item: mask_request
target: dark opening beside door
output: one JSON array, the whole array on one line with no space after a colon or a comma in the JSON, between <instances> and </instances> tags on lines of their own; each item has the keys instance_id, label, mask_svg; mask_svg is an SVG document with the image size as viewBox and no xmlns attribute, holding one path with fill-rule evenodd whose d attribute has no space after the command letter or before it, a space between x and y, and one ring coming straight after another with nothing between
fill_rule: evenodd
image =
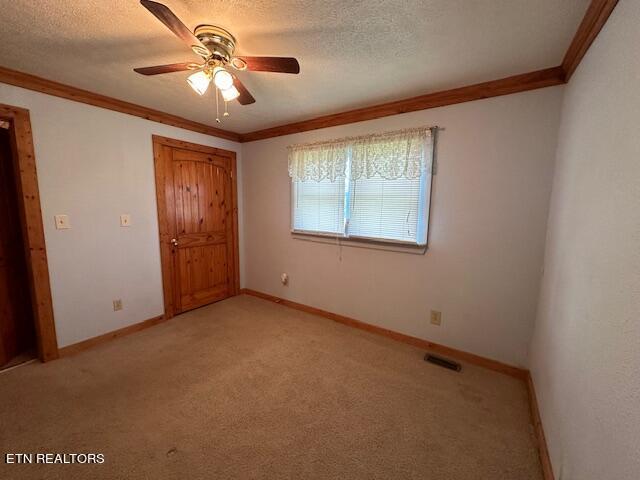
<instances>
[{"instance_id":1,"label":"dark opening beside door","mask_svg":"<svg viewBox=\"0 0 640 480\"><path fill-rule=\"evenodd\" d=\"M34 322L24 244L20 222L16 182L9 130L0 127L0 368L12 363L16 358L28 352L35 352L36 342Z\"/></svg>"}]
</instances>

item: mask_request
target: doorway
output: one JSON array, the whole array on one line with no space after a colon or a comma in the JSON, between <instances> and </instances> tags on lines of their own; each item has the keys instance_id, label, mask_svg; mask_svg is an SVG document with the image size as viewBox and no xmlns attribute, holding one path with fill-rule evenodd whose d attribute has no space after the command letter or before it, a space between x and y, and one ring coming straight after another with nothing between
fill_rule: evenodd
<instances>
[{"instance_id":1,"label":"doorway","mask_svg":"<svg viewBox=\"0 0 640 480\"><path fill-rule=\"evenodd\" d=\"M0 224L9 228L0 228L0 369L7 368L35 358L36 340L26 261L24 254L23 240L18 212L18 199L14 181L15 175L13 166L9 125L6 121L0 127Z\"/></svg>"},{"instance_id":2,"label":"doorway","mask_svg":"<svg viewBox=\"0 0 640 480\"><path fill-rule=\"evenodd\" d=\"M167 319L177 314L239 294L239 277L236 164L234 152L153 135L154 155L165 307L165 315Z\"/></svg>"},{"instance_id":3,"label":"doorway","mask_svg":"<svg viewBox=\"0 0 640 480\"><path fill-rule=\"evenodd\" d=\"M0 232L0 369L13 365L36 355L43 361L58 359L58 352L54 321L37 177L29 110L0 104L0 218L2 225Z\"/></svg>"}]
</instances>

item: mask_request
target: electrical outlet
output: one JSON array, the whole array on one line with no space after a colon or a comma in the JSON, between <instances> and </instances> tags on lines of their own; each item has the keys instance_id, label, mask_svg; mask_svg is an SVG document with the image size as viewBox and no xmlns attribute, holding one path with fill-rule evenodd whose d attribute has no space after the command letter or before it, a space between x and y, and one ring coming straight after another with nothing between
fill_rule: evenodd
<instances>
[{"instance_id":1,"label":"electrical outlet","mask_svg":"<svg viewBox=\"0 0 640 480\"><path fill-rule=\"evenodd\" d=\"M433 325L437 326L441 326L442 321L441 316L441 312L439 311L431 310L430 319L430 323Z\"/></svg>"},{"instance_id":2,"label":"electrical outlet","mask_svg":"<svg viewBox=\"0 0 640 480\"><path fill-rule=\"evenodd\" d=\"M131 215L129 214L122 214L120 217L120 223L121 227L129 227L131 224Z\"/></svg>"},{"instance_id":3,"label":"electrical outlet","mask_svg":"<svg viewBox=\"0 0 640 480\"><path fill-rule=\"evenodd\" d=\"M116 311L122 310L123 308L122 300L120 299L115 299L117 300L113 300L113 310Z\"/></svg>"},{"instance_id":4,"label":"electrical outlet","mask_svg":"<svg viewBox=\"0 0 640 480\"><path fill-rule=\"evenodd\" d=\"M56 215L54 216L56 229L69 229L71 228L69 219L68 215L64 215L60 214L62 215Z\"/></svg>"}]
</instances>

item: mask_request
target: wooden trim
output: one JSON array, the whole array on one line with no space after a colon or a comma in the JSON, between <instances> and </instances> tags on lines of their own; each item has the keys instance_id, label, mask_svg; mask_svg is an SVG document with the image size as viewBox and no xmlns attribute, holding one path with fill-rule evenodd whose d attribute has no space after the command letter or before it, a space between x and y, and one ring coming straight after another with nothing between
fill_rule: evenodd
<instances>
[{"instance_id":1,"label":"wooden trim","mask_svg":"<svg viewBox=\"0 0 640 480\"><path fill-rule=\"evenodd\" d=\"M3 67L0 67L0 82L39 92L98 107L107 109L188 130L234 141L239 141L239 134L214 127L153 109L92 92L25 73Z\"/></svg>"},{"instance_id":2,"label":"wooden trim","mask_svg":"<svg viewBox=\"0 0 640 480\"><path fill-rule=\"evenodd\" d=\"M175 297L173 263L170 242L172 235L169 228L169 211L167 207L171 193L166 187L164 157L167 147L195 151L227 158L230 160L231 169L232 197L232 230L234 238L233 245L233 260L234 274L232 295L237 295L240 290L239 284L240 280L239 255L237 177L237 165L235 152L217 148L156 135L152 135L153 146L159 233L165 316L168 320L175 315Z\"/></svg>"},{"instance_id":3,"label":"wooden trim","mask_svg":"<svg viewBox=\"0 0 640 480\"><path fill-rule=\"evenodd\" d=\"M533 381L531 374L527 371L526 380L531 411L531 418L538 446L539 456L542 468L544 480L555 480L547 446L544 430L539 411L539 409Z\"/></svg>"},{"instance_id":4,"label":"wooden trim","mask_svg":"<svg viewBox=\"0 0 640 480\"><path fill-rule=\"evenodd\" d=\"M250 289L242 288L240 293L257 297L301 311L323 317L351 327L360 329L420 348L452 357L465 362L514 377L525 382L528 374L528 370L506 364L498 361L449 347L373 325L348 317L303 304L295 302Z\"/></svg>"},{"instance_id":5,"label":"wooden trim","mask_svg":"<svg viewBox=\"0 0 640 480\"><path fill-rule=\"evenodd\" d=\"M240 135L240 142L248 142L307 131L369 120L399 114L488 98L568 83L576 68L603 27L619 0L592 0L560 66L550 68L459 88L432 93L411 98L318 117L312 119L255 131Z\"/></svg>"},{"instance_id":6,"label":"wooden trim","mask_svg":"<svg viewBox=\"0 0 640 480\"><path fill-rule=\"evenodd\" d=\"M236 158L236 152L218 148L180 140L157 135L152 135L152 139L155 144L165 145L170 147L177 148L209 154L229 158Z\"/></svg>"},{"instance_id":7,"label":"wooden trim","mask_svg":"<svg viewBox=\"0 0 640 480\"><path fill-rule=\"evenodd\" d=\"M10 122L12 149L22 231L23 235L33 309L39 359L44 362L58 358L58 350L54 319L45 241L40 202L36 164L29 111L21 108L0 104L0 119Z\"/></svg>"},{"instance_id":8,"label":"wooden trim","mask_svg":"<svg viewBox=\"0 0 640 480\"><path fill-rule=\"evenodd\" d=\"M231 164L232 198L232 217L233 221L232 228L234 238L233 247L233 260L234 270L233 295L239 295L240 291L240 274L239 251L239 236L238 215L239 211L238 204L237 173L237 168L236 155L232 152Z\"/></svg>"},{"instance_id":9,"label":"wooden trim","mask_svg":"<svg viewBox=\"0 0 640 480\"><path fill-rule=\"evenodd\" d=\"M568 82L591 45L605 24L619 0L592 0L582 21L563 60L562 65L566 81Z\"/></svg>"},{"instance_id":10,"label":"wooden trim","mask_svg":"<svg viewBox=\"0 0 640 480\"><path fill-rule=\"evenodd\" d=\"M167 145L162 142L163 137L152 137L153 144L154 166L156 190L159 236L161 259L161 270L163 287L164 307L164 314L167 319L173 318L175 312L174 301L174 271L170 243L172 237L169 231L168 218L167 199L171 192L166 190L166 186L164 162L164 156Z\"/></svg>"},{"instance_id":11,"label":"wooden trim","mask_svg":"<svg viewBox=\"0 0 640 480\"><path fill-rule=\"evenodd\" d=\"M59 353L61 357L65 357L73 355L85 350L89 349L112 340L118 338L143 330L161 323L167 319L162 315L161 315L144 321L115 330L77 343L60 348Z\"/></svg>"},{"instance_id":12,"label":"wooden trim","mask_svg":"<svg viewBox=\"0 0 640 480\"><path fill-rule=\"evenodd\" d=\"M247 142L380 118L388 116L510 94L567 83L582 59L604 25L619 0L592 0L586 13L560 66L545 69L481 83L338 113L242 134L224 130L121 100L116 99L0 66L0 82L136 116L161 123L238 142Z\"/></svg>"},{"instance_id":13,"label":"wooden trim","mask_svg":"<svg viewBox=\"0 0 640 480\"><path fill-rule=\"evenodd\" d=\"M0 66L0 82L132 115L173 126L239 142L247 142L380 118L415 111L440 107L563 84L568 81L617 4L618 0L593 0L565 56L561 66L554 67L500 79L362 108L318 117L311 119L241 134L216 128L177 116L84 90Z\"/></svg>"},{"instance_id":14,"label":"wooden trim","mask_svg":"<svg viewBox=\"0 0 640 480\"><path fill-rule=\"evenodd\" d=\"M241 142L247 142L296 133L363 121L420 110L433 108L536 89L563 84L564 80L564 71L559 67L555 67L454 89L437 92L401 100L339 113L248 133L241 135Z\"/></svg>"},{"instance_id":15,"label":"wooden trim","mask_svg":"<svg viewBox=\"0 0 640 480\"><path fill-rule=\"evenodd\" d=\"M433 108L557 85L564 83L564 71L561 66L449 90L437 92L401 100L325 116L262 130L241 134L213 127L177 116L49 80L0 66L0 82L79 102L136 116L149 120L217 137L239 142L246 142L346 124L420 110Z\"/></svg>"}]
</instances>

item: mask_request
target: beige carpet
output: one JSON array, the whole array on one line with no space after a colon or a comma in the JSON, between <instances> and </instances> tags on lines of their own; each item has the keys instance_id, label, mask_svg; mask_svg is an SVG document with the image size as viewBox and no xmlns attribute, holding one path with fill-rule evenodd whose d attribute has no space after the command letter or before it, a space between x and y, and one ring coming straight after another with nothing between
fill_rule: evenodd
<instances>
[{"instance_id":1,"label":"beige carpet","mask_svg":"<svg viewBox=\"0 0 640 480\"><path fill-rule=\"evenodd\" d=\"M71 357L46 364L31 364L0 374L0 478L91 479L356 479L525 480L542 478L529 417L525 385L513 378L467 365L460 374L424 362L422 350L252 297L240 296L177 317L173 320ZM105 453L106 461L101 465L5 465L6 452Z\"/></svg>"}]
</instances>

